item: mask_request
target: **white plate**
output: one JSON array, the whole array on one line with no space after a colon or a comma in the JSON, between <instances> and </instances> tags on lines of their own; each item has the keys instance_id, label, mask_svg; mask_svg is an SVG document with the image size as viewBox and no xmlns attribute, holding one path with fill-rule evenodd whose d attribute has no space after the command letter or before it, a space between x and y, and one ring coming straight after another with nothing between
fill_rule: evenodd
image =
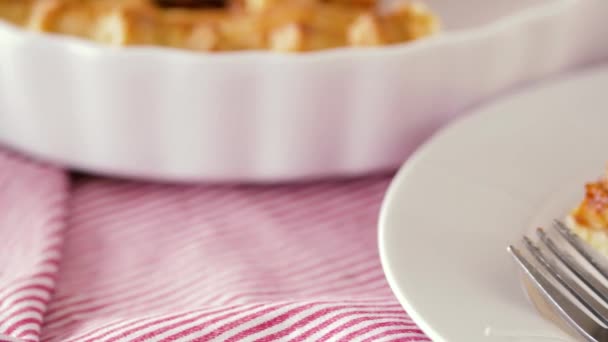
<instances>
[{"instance_id":1,"label":"white plate","mask_svg":"<svg viewBox=\"0 0 608 342\"><path fill-rule=\"evenodd\" d=\"M402 304L425 332L435 341L521 341L566 341L573 340L537 313L526 299L517 276L517 269L506 250L506 245L520 240L523 233L539 225L548 225L553 218L562 218L582 199L584 183L601 176L608 160L608 66L568 76L516 94L478 110L472 115L461 119L440 132L420 149L405 165L396 177L388 192L381 212L379 237L382 262L390 284Z\"/></svg>"},{"instance_id":2,"label":"white plate","mask_svg":"<svg viewBox=\"0 0 608 342\"><path fill-rule=\"evenodd\" d=\"M0 22L0 141L15 148L68 166L93 172L168 180L240 181L269 182L365 173L397 167L422 139L468 106L517 84L528 82L608 56L608 44L600 44L608 34L608 2L603 0L458 0L427 0L445 21L445 30L436 36L408 44L375 49L338 49L299 55L280 55L263 52L204 54L155 47L111 48L72 38L29 33Z\"/></svg>"}]
</instances>

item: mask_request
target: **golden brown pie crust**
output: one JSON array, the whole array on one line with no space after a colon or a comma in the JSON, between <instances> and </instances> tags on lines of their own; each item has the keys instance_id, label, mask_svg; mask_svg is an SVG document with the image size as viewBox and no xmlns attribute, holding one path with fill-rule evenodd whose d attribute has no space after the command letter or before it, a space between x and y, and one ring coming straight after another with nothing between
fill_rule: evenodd
<instances>
[{"instance_id":1,"label":"golden brown pie crust","mask_svg":"<svg viewBox=\"0 0 608 342\"><path fill-rule=\"evenodd\" d=\"M156 45L203 51L266 50L289 52L312 51L347 46L380 46L410 41L437 32L439 28L438 18L425 7L416 3L402 3L389 9L380 9L375 0L228 0L225 8L162 8L152 0L0 0L0 18L31 30L75 36L113 45Z\"/></svg>"}]
</instances>

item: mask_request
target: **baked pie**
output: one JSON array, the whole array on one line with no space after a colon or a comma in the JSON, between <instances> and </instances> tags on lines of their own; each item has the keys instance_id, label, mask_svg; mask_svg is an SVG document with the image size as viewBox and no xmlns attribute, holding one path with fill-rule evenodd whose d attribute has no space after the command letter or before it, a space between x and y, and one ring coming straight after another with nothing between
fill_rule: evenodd
<instances>
[{"instance_id":1,"label":"baked pie","mask_svg":"<svg viewBox=\"0 0 608 342\"><path fill-rule=\"evenodd\" d=\"M404 2L385 9L375 0L0 0L0 18L30 30L75 36L111 45L155 45L203 51L268 50L287 52L312 51L347 46L381 46L409 41L438 32L439 24L437 17L424 6L418 3Z\"/></svg>"},{"instance_id":2,"label":"baked pie","mask_svg":"<svg viewBox=\"0 0 608 342\"><path fill-rule=\"evenodd\" d=\"M608 256L608 172L597 181L586 184L585 189L585 196L579 205L572 211L567 220L568 226L580 237L602 253Z\"/></svg>"}]
</instances>

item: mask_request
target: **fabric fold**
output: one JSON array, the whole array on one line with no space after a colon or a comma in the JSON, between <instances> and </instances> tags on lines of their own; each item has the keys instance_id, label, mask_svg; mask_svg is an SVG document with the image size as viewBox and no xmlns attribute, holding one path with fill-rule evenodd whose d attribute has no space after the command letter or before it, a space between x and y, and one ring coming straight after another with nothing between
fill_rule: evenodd
<instances>
[{"instance_id":1,"label":"fabric fold","mask_svg":"<svg viewBox=\"0 0 608 342\"><path fill-rule=\"evenodd\" d=\"M56 284L64 235L66 212L66 205L68 197L68 180L64 171L28 160L17 155L3 152L0 156L0 336L4 339L12 341L38 341L44 316Z\"/></svg>"}]
</instances>

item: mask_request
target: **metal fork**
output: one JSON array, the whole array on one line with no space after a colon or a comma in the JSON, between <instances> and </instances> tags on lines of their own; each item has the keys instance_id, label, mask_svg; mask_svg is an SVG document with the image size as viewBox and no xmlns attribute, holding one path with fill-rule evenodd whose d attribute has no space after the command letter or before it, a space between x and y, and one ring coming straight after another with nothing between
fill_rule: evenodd
<instances>
[{"instance_id":1,"label":"metal fork","mask_svg":"<svg viewBox=\"0 0 608 342\"><path fill-rule=\"evenodd\" d=\"M510 245L507 249L530 280L544 298L566 322L577 332L588 341L603 342L608 341L608 287L604 284L608 282L608 267L600 264L594 256L595 252L584 242L575 235L561 221L554 221L553 227L574 250L581 256L584 263L588 263L592 267L584 267L571 253L560 247L550 235L541 228L536 229L537 238L544 247L543 250L527 236L523 240L526 249L533 257L535 263L529 261L518 248ZM589 272L589 268L593 269L597 272Z\"/></svg>"}]
</instances>

